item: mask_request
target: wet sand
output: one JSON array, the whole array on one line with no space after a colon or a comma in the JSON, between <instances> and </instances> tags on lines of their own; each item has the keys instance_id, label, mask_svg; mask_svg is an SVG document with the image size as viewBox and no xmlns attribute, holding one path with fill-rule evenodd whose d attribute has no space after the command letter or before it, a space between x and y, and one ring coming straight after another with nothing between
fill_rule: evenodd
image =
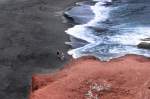
<instances>
[{"instance_id":1,"label":"wet sand","mask_svg":"<svg viewBox=\"0 0 150 99\"><path fill-rule=\"evenodd\" d=\"M42 75L34 75L32 79L32 81L31 94L29 99L150 99L150 67L150 59L140 56L130 55L129 55L116 59L114 59L109 62L100 62L100 61L96 59L91 57L87 58L82 58L75 60L71 61L70 63L65 66L65 68L57 72L52 74Z\"/></svg>"},{"instance_id":2,"label":"wet sand","mask_svg":"<svg viewBox=\"0 0 150 99\"><path fill-rule=\"evenodd\" d=\"M0 0L0 13L1 11L0 18L0 82L0 95L1 99L27 99L28 93L31 77L34 73L45 73L54 71L62 66L66 63L68 59L61 61L57 58L56 53L57 49L64 51L66 53L69 47L64 44L68 40L68 36L63 32L68 28L69 24L65 23L64 24L65 20L63 20L62 14L65 8L66 8L70 5L75 4L73 3L79 0Z\"/></svg>"}]
</instances>

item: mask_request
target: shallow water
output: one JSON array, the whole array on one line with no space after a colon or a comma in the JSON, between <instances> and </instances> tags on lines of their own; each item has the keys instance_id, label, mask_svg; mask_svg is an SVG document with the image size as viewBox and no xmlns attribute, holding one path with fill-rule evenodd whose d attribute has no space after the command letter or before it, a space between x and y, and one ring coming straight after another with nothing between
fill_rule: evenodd
<instances>
[{"instance_id":1,"label":"shallow water","mask_svg":"<svg viewBox=\"0 0 150 99\"><path fill-rule=\"evenodd\" d=\"M94 13L94 18L91 19L87 22L82 24L82 23L66 30L66 33L75 38L80 39L81 39L78 43L78 44L82 43L82 46L75 47L74 49L68 51L68 53L74 57L75 58L81 57L82 56L93 55L97 57L102 60L109 60L113 58L115 58L128 54L132 54L143 55L149 57L150 57L150 50L142 49L137 48L137 46L141 41L141 39L150 37L150 5L150 0L98 0L94 0L92 1L96 1L94 5L90 5L92 12L88 12L90 13ZM73 45L75 44L73 41L69 43ZM84 46L82 41L86 41L88 43L84 43ZM83 4L79 6L86 6ZM88 14L87 17L89 17Z\"/></svg>"}]
</instances>

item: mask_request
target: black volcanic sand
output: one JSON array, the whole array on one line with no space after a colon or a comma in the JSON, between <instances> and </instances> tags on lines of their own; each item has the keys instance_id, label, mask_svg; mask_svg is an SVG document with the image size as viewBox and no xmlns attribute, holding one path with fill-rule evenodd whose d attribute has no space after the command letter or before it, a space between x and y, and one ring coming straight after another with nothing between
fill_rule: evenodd
<instances>
[{"instance_id":1,"label":"black volcanic sand","mask_svg":"<svg viewBox=\"0 0 150 99\"><path fill-rule=\"evenodd\" d=\"M59 49L67 53L68 47L63 42L68 41L68 37L63 31L68 28L69 24L62 22L64 21L62 15L64 9L80 0L0 0L0 86L1 84L0 91L0 99L27 99L30 82L32 74L37 73L45 73L53 71L61 67L65 63L69 60L61 61L57 58L56 54L56 50Z\"/></svg>"}]
</instances>

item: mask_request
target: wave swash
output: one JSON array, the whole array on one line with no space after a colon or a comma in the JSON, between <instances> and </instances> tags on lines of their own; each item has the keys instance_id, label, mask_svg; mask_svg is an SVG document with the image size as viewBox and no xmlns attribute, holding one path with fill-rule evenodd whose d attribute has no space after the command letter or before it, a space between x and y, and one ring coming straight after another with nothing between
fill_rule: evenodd
<instances>
[{"instance_id":1,"label":"wave swash","mask_svg":"<svg viewBox=\"0 0 150 99\"><path fill-rule=\"evenodd\" d=\"M116 1L108 0L93 0L94 4L85 4L87 3L78 6L83 6L88 5L90 8L92 12L90 13L94 13L94 18L85 23L73 26L73 27L65 31L70 36L82 41L77 41L81 43L83 41L88 42L80 46L68 51L68 54L72 55L74 58L78 58L82 56L86 56L91 55L96 57L100 59L101 60L107 61L113 58L115 58L123 56L127 54L132 54L143 55L149 57L150 57L150 51L145 49L140 49L136 46L141 42L141 39L150 37L150 20L148 16L150 17L150 5L149 7L150 1L143 1L143 2L136 0L125 0L114 0ZM69 43L73 45L73 41Z\"/></svg>"}]
</instances>

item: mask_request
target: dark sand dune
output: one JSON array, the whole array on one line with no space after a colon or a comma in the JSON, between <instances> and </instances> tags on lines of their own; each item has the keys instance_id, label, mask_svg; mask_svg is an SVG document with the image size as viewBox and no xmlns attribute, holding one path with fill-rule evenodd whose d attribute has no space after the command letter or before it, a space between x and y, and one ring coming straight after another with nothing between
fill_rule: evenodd
<instances>
[{"instance_id":1,"label":"dark sand dune","mask_svg":"<svg viewBox=\"0 0 150 99\"><path fill-rule=\"evenodd\" d=\"M68 26L62 22L62 12L67 6L72 4L78 0L0 0L0 82L0 95L1 99L26 99L28 94L28 90L31 77L32 73L42 73L49 72L61 66L67 61L61 61L57 59L56 54L56 49L62 50L66 53L68 47L63 43L69 39L64 32L64 31Z\"/></svg>"}]
</instances>

